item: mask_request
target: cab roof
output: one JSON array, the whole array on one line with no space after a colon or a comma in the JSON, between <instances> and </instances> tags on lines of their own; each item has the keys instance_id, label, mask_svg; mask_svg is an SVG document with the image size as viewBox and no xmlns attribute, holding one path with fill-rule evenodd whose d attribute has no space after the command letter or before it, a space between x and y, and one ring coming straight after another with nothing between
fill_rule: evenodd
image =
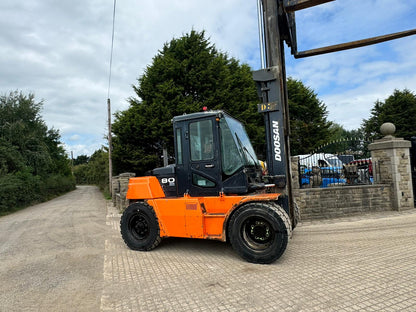
<instances>
[{"instance_id":1,"label":"cab roof","mask_svg":"<svg viewBox=\"0 0 416 312\"><path fill-rule=\"evenodd\" d=\"M214 110L216 111L207 111L185 114L173 117L172 122L184 121L188 120L192 120L209 117L220 117L224 115L228 115L223 111L219 110Z\"/></svg>"}]
</instances>

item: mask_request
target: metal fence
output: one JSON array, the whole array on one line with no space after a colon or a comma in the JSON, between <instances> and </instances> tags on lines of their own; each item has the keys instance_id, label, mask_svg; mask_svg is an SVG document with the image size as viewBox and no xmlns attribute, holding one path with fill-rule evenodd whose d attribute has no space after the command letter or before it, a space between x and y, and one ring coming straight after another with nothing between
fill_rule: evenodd
<instances>
[{"instance_id":1,"label":"metal fence","mask_svg":"<svg viewBox=\"0 0 416 312\"><path fill-rule=\"evenodd\" d=\"M337 141L329 143L310 153L305 155L298 155L299 181L301 188L319 187L322 188L334 186L347 186L373 184L375 175L378 170L378 166L372 161L368 147L369 142L361 139L349 139L347 140Z\"/></svg>"}]
</instances>

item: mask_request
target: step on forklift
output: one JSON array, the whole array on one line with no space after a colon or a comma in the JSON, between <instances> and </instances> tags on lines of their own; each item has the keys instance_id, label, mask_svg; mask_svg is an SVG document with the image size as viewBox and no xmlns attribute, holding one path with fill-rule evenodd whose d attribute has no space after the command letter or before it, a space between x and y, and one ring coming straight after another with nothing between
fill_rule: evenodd
<instances>
[{"instance_id":1,"label":"step on forklift","mask_svg":"<svg viewBox=\"0 0 416 312\"><path fill-rule=\"evenodd\" d=\"M253 72L260 100L258 111L264 114L267 152L266 159L268 174L264 174L242 123L223 111L208 111L173 117L175 164L153 169L147 177L130 178L127 195L131 204L122 215L120 223L122 236L127 246L134 250L148 251L154 249L164 237L177 237L211 239L230 242L235 251L245 260L255 263L272 263L284 253L293 230L299 219L299 213L293 199L291 183L289 144L289 119L284 52L284 41L288 46L295 58L305 57L360 47L415 34L413 30L310 50L297 52L295 11L335 0L258 0L260 43L263 69Z\"/></svg>"}]
</instances>

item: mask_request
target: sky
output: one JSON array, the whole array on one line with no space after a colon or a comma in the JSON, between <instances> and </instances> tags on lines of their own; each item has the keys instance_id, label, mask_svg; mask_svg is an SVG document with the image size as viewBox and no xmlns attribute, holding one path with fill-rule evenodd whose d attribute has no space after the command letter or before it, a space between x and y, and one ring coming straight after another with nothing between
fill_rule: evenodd
<instances>
[{"instance_id":1,"label":"sky","mask_svg":"<svg viewBox=\"0 0 416 312\"><path fill-rule=\"evenodd\" d=\"M34 94L36 102L43 101L42 117L49 128L58 129L66 151L74 156L89 155L107 144L107 97L111 99L112 113L128 109L128 99L136 96L132 88L164 44L193 30L200 31L204 30L211 43L219 50L251 66L253 70L261 69L257 14L257 0L117 0L116 5L114 44L111 79L109 84L110 58L114 0L1 0L0 5L0 94L5 95L16 90ZM287 76L300 80L314 91L328 109L328 120L338 123L348 130L357 129L370 115L371 109L377 100L384 101L396 89L416 92L416 35L388 42L356 49L295 60L286 47L286 66ZM368 0L337 0L297 12L296 16L298 51L306 50L416 28L416 1Z\"/></svg>"}]
</instances>

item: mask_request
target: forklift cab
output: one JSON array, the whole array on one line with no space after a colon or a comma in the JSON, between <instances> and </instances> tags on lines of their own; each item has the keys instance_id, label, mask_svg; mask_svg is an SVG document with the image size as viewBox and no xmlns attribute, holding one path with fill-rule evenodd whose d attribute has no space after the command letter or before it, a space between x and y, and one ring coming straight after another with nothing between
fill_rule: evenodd
<instances>
[{"instance_id":1,"label":"forklift cab","mask_svg":"<svg viewBox=\"0 0 416 312\"><path fill-rule=\"evenodd\" d=\"M240 122L222 111L208 111L178 116L173 118L175 153L176 163L167 167L154 169L152 174L157 176L167 196L181 196L186 193L193 197L204 196L217 196L221 193L228 194L246 194L265 186L261 182L261 167L244 128Z\"/></svg>"}]
</instances>

